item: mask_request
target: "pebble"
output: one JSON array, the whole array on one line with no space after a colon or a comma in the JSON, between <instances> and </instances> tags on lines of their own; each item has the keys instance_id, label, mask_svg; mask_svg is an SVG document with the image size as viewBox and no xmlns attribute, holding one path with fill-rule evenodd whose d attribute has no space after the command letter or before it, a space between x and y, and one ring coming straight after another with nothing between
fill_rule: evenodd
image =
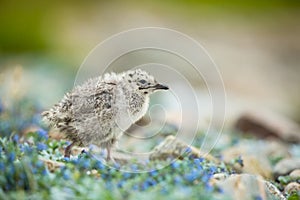
<instances>
[{"instance_id":1,"label":"pebble","mask_svg":"<svg viewBox=\"0 0 300 200\"><path fill-rule=\"evenodd\" d=\"M296 169L294 170L289 174L291 178L295 180L299 180L300 178L300 169Z\"/></svg>"},{"instance_id":2,"label":"pebble","mask_svg":"<svg viewBox=\"0 0 300 200\"><path fill-rule=\"evenodd\" d=\"M299 169L300 167L300 158L285 158L277 163L274 168L274 174L275 178L278 178L278 176L290 174L289 173L296 169Z\"/></svg>"},{"instance_id":3,"label":"pebble","mask_svg":"<svg viewBox=\"0 0 300 200\"><path fill-rule=\"evenodd\" d=\"M284 192L289 193L287 194L291 194L291 193L300 191L300 184L296 182L292 182L290 183L284 188Z\"/></svg>"},{"instance_id":4,"label":"pebble","mask_svg":"<svg viewBox=\"0 0 300 200\"><path fill-rule=\"evenodd\" d=\"M277 138L281 140L286 142L299 143L300 141L300 127L297 123L290 119L284 116L271 112L254 111L250 111L241 115L238 119L235 125L235 128L243 133L250 133L260 138Z\"/></svg>"},{"instance_id":5,"label":"pebble","mask_svg":"<svg viewBox=\"0 0 300 200\"><path fill-rule=\"evenodd\" d=\"M237 175L232 175L224 180L225 181L219 181L217 184L223 191L225 195L230 197L230 199L237 200L241 200L241 199L245 200L262 199L277 199L284 200L286 199L280 191L271 183L267 181L266 181L258 176L256 176L248 174L239 174Z\"/></svg>"},{"instance_id":6,"label":"pebble","mask_svg":"<svg viewBox=\"0 0 300 200\"><path fill-rule=\"evenodd\" d=\"M280 157L289 158L290 156L288 149L283 143L276 141L271 140L269 141L262 140L258 141L254 140L243 140L236 145L227 149L222 152L223 158L226 163L229 163L240 156L243 161L243 167L239 165L233 165L237 172L246 173L257 175L260 175L265 178L269 179L273 178L273 168L270 161L271 158L276 158Z\"/></svg>"},{"instance_id":7,"label":"pebble","mask_svg":"<svg viewBox=\"0 0 300 200\"><path fill-rule=\"evenodd\" d=\"M48 159L40 157L39 160L43 161L47 167L50 172L55 172L56 170L60 170L61 168L62 167L66 165L64 163L55 161Z\"/></svg>"},{"instance_id":8,"label":"pebble","mask_svg":"<svg viewBox=\"0 0 300 200\"><path fill-rule=\"evenodd\" d=\"M177 158L182 159L183 154L188 151L188 154L194 157L202 157L210 161L217 163L220 161L211 155L201 152L198 148L191 146L171 135L170 135L165 138L165 140L155 147L149 157L151 161L152 160L165 160L169 158Z\"/></svg>"},{"instance_id":9,"label":"pebble","mask_svg":"<svg viewBox=\"0 0 300 200\"><path fill-rule=\"evenodd\" d=\"M223 181L227 178L229 177L229 175L225 173L216 173L218 174L214 174L210 180L210 184L212 185L216 185L218 182Z\"/></svg>"}]
</instances>

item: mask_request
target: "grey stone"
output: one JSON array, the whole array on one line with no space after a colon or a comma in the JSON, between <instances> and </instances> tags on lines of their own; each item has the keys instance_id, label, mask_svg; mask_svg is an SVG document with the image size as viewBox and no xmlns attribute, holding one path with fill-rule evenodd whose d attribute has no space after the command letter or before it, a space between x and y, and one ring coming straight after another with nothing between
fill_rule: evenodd
<instances>
[{"instance_id":1,"label":"grey stone","mask_svg":"<svg viewBox=\"0 0 300 200\"><path fill-rule=\"evenodd\" d=\"M225 195L230 197L230 199L237 200L252 200L256 198L267 199L281 200L285 200L286 199L278 189L271 183L257 176L246 174L240 174L238 175L232 175L223 181L219 181L217 184L219 187L223 189Z\"/></svg>"},{"instance_id":2,"label":"grey stone","mask_svg":"<svg viewBox=\"0 0 300 200\"><path fill-rule=\"evenodd\" d=\"M300 158L287 158L278 162L275 166L273 171L274 173L275 178L276 178L281 175L286 175L293 171L293 170L298 169L300 168Z\"/></svg>"},{"instance_id":3,"label":"grey stone","mask_svg":"<svg viewBox=\"0 0 300 200\"><path fill-rule=\"evenodd\" d=\"M292 182L290 183L285 187L284 192L289 193L287 194L291 194L291 193L300 191L300 184L296 182Z\"/></svg>"}]
</instances>

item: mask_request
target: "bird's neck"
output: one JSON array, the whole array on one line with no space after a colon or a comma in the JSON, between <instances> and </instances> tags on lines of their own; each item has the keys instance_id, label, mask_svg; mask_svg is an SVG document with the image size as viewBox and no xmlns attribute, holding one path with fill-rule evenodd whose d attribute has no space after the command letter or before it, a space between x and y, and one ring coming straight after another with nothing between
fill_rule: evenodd
<instances>
[{"instance_id":1,"label":"bird's neck","mask_svg":"<svg viewBox=\"0 0 300 200\"><path fill-rule=\"evenodd\" d=\"M125 95L126 103L128 107L128 110L131 115L139 118L143 116L146 112L148 108L149 102L149 95L146 95L138 91L135 91L134 88L130 87L129 83L128 85L123 85L122 91L123 89L123 95Z\"/></svg>"},{"instance_id":2,"label":"bird's neck","mask_svg":"<svg viewBox=\"0 0 300 200\"><path fill-rule=\"evenodd\" d=\"M138 93L132 93L130 97L129 98L129 109L131 114L134 115L139 114L144 115L147 110L148 106L149 98L146 96L142 94Z\"/></svg>"}]
</instances>

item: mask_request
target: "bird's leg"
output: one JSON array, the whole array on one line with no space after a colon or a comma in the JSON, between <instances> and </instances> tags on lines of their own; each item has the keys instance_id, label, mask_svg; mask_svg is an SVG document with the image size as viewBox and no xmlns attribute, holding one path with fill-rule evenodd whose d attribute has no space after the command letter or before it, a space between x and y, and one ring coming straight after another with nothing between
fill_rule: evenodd
<instances>
[{"instance_id":1,"label":"bird's leg","mask_svg":"<svg viewBox=\"0 0 300 200\"><path fill-rule=\"evenodd\" d=\"M66 154L63 156L69 158L71 154L71 150L75 143L74 142L72 143L66 147L65 152L64 154Z\"/></svg>"},{"instance_id":2,"label":"bird's leg","mask_svg":"<svg viewBox=\"0 0 300 200\"><path fill-rule=\"evenodd\" d=\"M113 163L116 163L112 156L111 155L111 147L106 147L107 151L107 159L106 157L107 162L111 160Z\"/></svg>"}]
</instances>

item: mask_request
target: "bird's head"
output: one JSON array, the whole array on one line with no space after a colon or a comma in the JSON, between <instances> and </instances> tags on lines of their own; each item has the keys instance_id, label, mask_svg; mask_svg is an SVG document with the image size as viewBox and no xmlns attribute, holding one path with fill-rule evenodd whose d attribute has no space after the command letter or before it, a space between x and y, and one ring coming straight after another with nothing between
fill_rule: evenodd
<instances>
[{"instance_id":1,"label":"bird's head","mask_svg":"<svg viewBox=\"0 0 300 200\"><path fill-rule=\"evenodd\" d=\"M130 86L136 89L142 93L146 94L150 94L156 91L161 90L167 90L169 89L168 86L158 83L153 76L149 75L147 72L140 69L135 69L137 70L131 70L127 71L124 75L124 77L127 81Z\"/></svg>"}]
</instances>

